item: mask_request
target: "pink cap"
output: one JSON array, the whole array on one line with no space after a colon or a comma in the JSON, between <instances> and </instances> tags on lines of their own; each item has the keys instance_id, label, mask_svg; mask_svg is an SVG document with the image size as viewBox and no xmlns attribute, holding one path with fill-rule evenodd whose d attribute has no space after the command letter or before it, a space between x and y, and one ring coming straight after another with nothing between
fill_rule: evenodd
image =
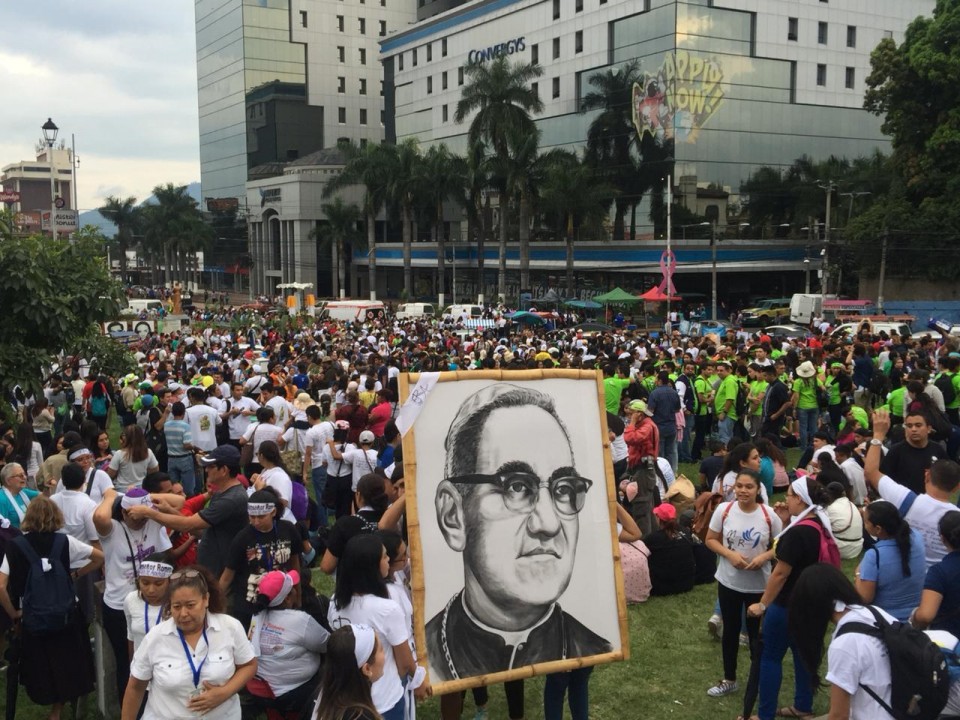
<instances>
[{"instance_id":1,"label":"pink cap","mask_svg":"<svg viewBox=\"0 0 960 720\"><path fill-rule=\"evenodd\" d=\"M660 522L664 522L677 519L677 515L676 508L670 503L662 503L652 510Z\"/></svg>"}]
</instances>

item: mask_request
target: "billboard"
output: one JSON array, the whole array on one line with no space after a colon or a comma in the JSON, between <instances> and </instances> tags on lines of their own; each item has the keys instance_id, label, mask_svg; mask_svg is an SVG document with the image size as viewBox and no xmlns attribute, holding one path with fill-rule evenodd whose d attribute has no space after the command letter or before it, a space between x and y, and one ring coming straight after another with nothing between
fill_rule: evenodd
<instances>
[{"instance_id":1,"label":"billboard","mask_svg":"<svg viewBox=\"0 0 960 720\"><path fill-rule=\"evenodd\" d=\"M78 222L77 213L75 210L58 210L55 215L55 228L57 232L69 232L76 231ZM42 230L50 230L50 211L42 211L41 215L42 221Z\"/></svg>"},{"instance_id":2,"label":"billboard","mask_svg":"<svg viewBox=\"0 0 960 720\"><path fill-rule=\"evenodd\" d=\"M641 141L647 133L659 144L671 139L681 143L696 143L700 131L724 102L724 75L722 65L716 57L703 57L685 50L678 50L667 54L659 69L652 73L646 73L640 82L634 83L632 108L633 122Z\"/></svg>"}]
</instances>

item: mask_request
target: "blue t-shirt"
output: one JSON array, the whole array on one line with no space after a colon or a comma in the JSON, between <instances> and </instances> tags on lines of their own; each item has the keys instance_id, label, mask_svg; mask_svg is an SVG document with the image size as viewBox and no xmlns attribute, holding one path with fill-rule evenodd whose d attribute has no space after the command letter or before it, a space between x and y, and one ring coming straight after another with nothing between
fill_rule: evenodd
<instances>
[{"instance_id":1,"label":"blue t-shirt","mask_svg":"<svg viewBox=\"0 0 960 720\"><path fill-rule=\"evenodd\" d=\"M940 593L943 597L936 617L931 625L932 629L945 630L960 637L960 551L951 551L942 560L928 569L924 588Z\"/></svg>"},{"instance_id":2,"label":"blue t-shirt","mask_svg":"<svg viewBox=\"0 0 960 720\"><path fill-rule=\"evenodd\" d=\"M871 604L881 608L902 622L907 621L912 610L919 605L926 573L925 548L922 535L915 529L911 529L910 539L909 578L903 575L901 555L895 539L884 539L877 541L875 547L865 552L859 568L860 579L877 583L875 598Z\"/></svg>"},{"instance_id":3,"label":"blue t-shirt","mask_svg":"<svg viewBox=\"0 0 960 720\"><path fill-rule=\"evenodd\" d=\"M760 467L759 472L761 480L767 493L767 497L772 497L774 490L773 485L775 474L775 469L772 457L762 456L760 462Z\"/></svg>"}]
</instances>

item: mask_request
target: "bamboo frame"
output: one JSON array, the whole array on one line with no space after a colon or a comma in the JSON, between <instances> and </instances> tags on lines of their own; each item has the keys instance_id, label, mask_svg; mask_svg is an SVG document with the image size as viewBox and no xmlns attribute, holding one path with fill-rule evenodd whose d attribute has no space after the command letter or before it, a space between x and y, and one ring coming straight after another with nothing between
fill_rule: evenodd
<instances>
[{"instance_id":1,"label":"bamboo frame","mask_svg":"<svg viewBox=\"0 0 960 720\"><path fill-rule=\"evenodd\" d=\"M551 379L592 380L596 385L610 528L610 535L614 572L618 625L620 636L620 649L612 652L530 665L511 670L438 683L432 687L437 695L544 674L569 671L579 668L629 659L629 630L624 583L616 524L617 504L617 488L610 451L609 433L606 419L605 396L602 373L596 370L558 369L532 369L515 371L492 370L440 372L438 382L455 382L459 380L530 381ZM425 584L417 489L417 462L415 433L413 428L402 438L406 503L405 507L411 563L411 588L413 597L414 635L419 663L429 672L426 641ZM398 379L400 403L406 402L411 388L419 379L419 373L401 373Z\"/></svg>"}]
</instances>

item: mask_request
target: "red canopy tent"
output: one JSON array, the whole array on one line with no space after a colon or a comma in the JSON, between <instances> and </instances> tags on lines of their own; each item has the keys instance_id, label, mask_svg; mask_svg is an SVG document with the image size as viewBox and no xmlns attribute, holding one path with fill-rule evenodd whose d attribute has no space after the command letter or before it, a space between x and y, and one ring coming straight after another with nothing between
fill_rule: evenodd
<instances>
[{"instance_id":1,"label":"red canopy tent","mask_svg":"<svg viewBox=\"0 0 960 720\"><path fill-rule=\"evenodd\" d=\"M660 287L654 287L637 297L646 302L664 302L669 301L673 302L682 300L682 298L677 296L669 296L662 291Z\"/></svg>"}]
</instances>

